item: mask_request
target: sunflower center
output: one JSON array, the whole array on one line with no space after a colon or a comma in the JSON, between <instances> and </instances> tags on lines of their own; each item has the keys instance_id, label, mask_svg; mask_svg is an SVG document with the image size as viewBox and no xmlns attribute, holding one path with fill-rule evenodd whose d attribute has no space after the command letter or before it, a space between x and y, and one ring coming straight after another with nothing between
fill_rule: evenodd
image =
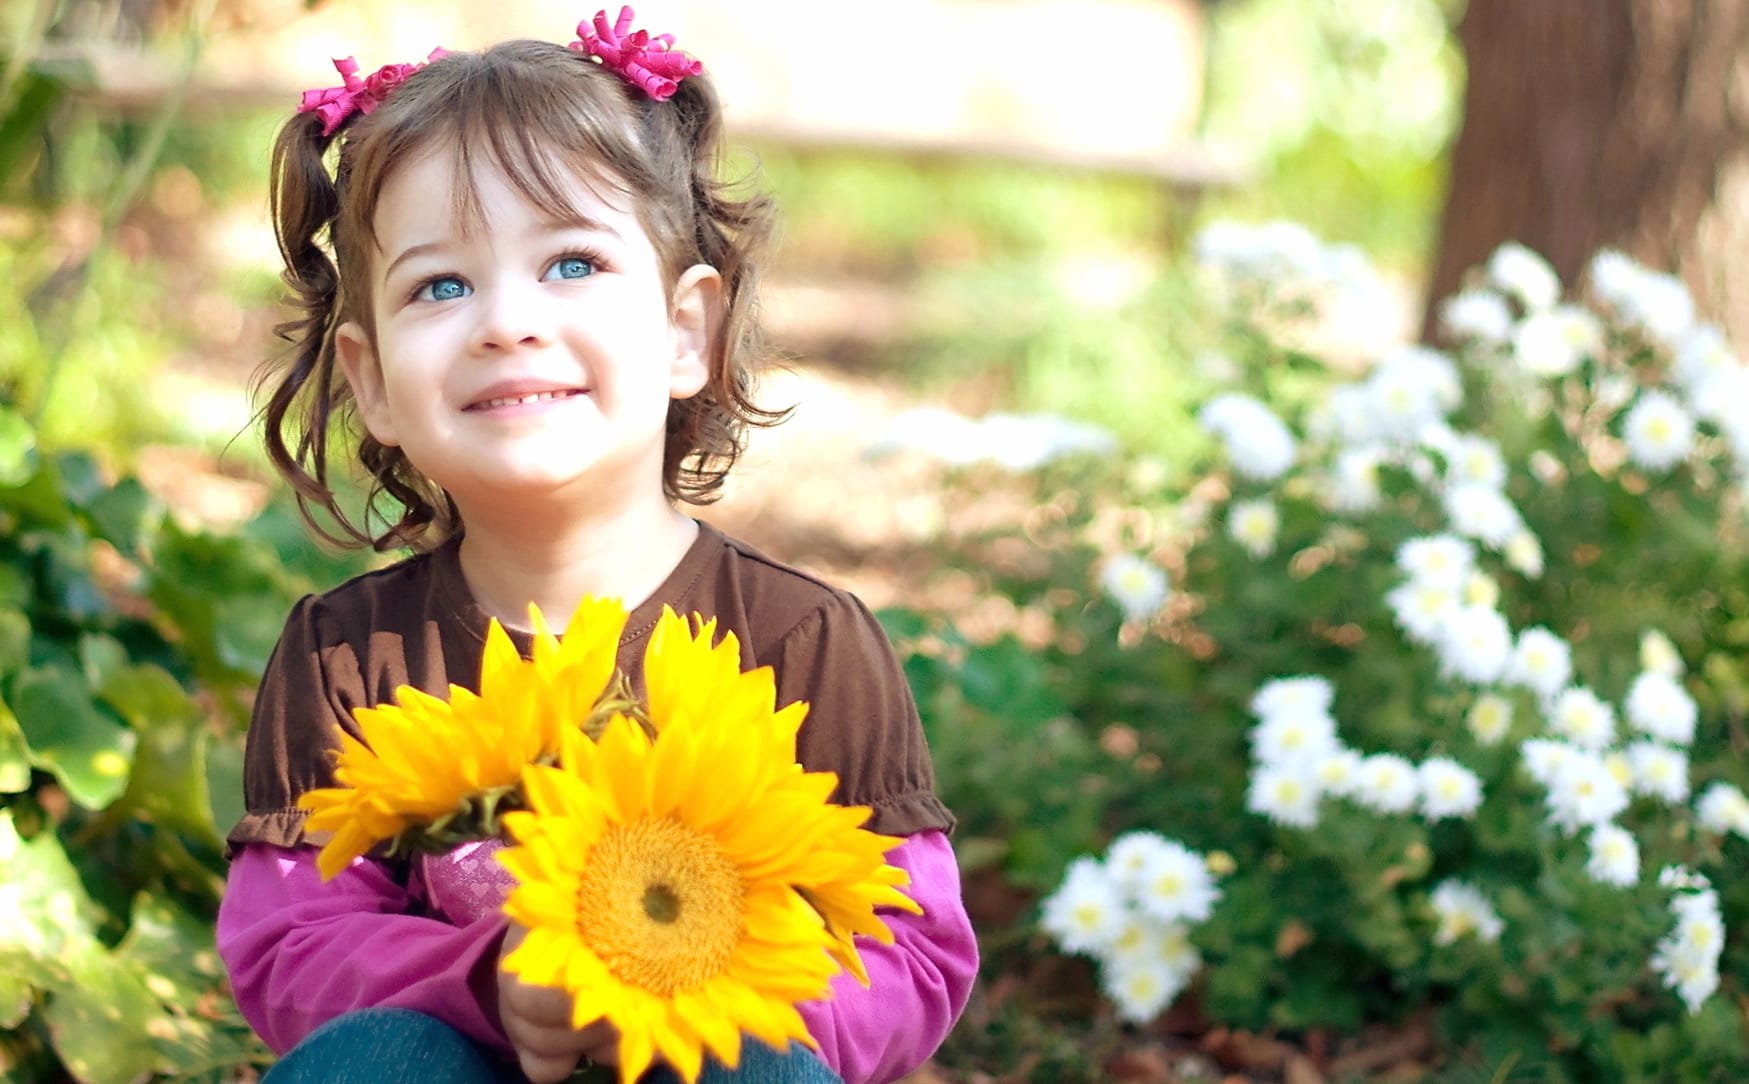
<instances>
[{"instance_id":1,"label":"sunflower center","mask_svg":"<svg viewBox=\"0 0 1749 1084\"><path fill-rule=\"evenodd\" d=\"M670 818L609 826L593 849L577 889L577 930L612 972L624 982L664 996L699 985L721 972L729 963L745 929L744 885L738 869L722 852L714 837Z\"/></svg>"},{"instance_id":2,"label":"sunflower center","mask_svg":"<svg viewBox=\"0 0 1749 1084\"><path fill-rule=\"evenodd\" d=\"M667 885L652 885L645 890L643 905L646 915L653 920L662 923L672 923L679 917L680 903L678 896Z\"/></svg>"}]
</instances>

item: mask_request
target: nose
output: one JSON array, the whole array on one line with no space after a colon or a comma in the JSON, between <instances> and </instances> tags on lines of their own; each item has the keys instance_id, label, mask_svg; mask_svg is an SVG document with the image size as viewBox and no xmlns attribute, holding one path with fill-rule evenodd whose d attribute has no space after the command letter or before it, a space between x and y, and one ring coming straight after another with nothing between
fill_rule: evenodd
<instances>
[{"instance_id":1,"label":"nose","mask_svg":"<svg viewBox=\"0 0 1749 1084\"><path fill-rule=\"evenodd\" d=\"M476 352L491 353L522 347L537 347L547 344L553 333L553 299L540 290L537 283L501 282L483 290L475 309L478 318L472 333L472 347Z\"/></svg>"}]
</instances>

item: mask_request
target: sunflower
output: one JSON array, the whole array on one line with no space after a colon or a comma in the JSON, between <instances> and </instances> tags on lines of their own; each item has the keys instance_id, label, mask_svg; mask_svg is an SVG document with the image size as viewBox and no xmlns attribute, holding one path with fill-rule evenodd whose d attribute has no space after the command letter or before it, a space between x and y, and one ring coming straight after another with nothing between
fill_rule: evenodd
<instances>
[{"instance_id":1,"label":"sunflower","mask_svg":"<svg viewBox=\"0 0 1749 1084\"><path fill-rule=\"evenodd\" d=\"M617 601L586 599L576 610L562 639L552 636L536 608L530 606L536 632L532 661L523 659L498 621L490 623L483 653L479 695L452 684L448 701L406 685L396 689L395 704L354 710L362 740L342 732L335 770L336 786L311 790L300 797L298 806L309 811L307 829L334 833L318 855L318 870L328 879L380 842L395 841L392 847L429 845L437 848L495 835L498 806L516 803L524 765L557 759L563 733L584 721L609 683L626 612Z\"/></svg>"},{"instance_id":2,"label":"sunflower","mask_svg":"<svg viewBox=\"0 0 1749 1084\"><path fill-rule=\"evenodd\" d=\"M802 771L793 754L805 704L775 709L775 685L769 668L742 673L733 637L713 645L714 623L701 623L695 632L668 610L655 631L645 661L652 735L621 714L611 717L597 742L567 732L559 766L531 766L523 775L528 810L505 815L504 826L515 842L499 858L517 880L504 911L530 931L504 965L528 983L567 990L576 1027L604 1018L620 1032L621 1081L633 1081L660 1055L688 1081L696 1080L707 1049L726 1065L738 1065L742 1032L782 1050L792 1039L813 1045L795 1005L824 995L840 964L867 982L851 938L857 933L892 940L875 906L921 910L899 890L906 874L884 862L884 852L898 841L861 829L869 810L828 804L836 776Z\"/></svg>"}]
</instances>

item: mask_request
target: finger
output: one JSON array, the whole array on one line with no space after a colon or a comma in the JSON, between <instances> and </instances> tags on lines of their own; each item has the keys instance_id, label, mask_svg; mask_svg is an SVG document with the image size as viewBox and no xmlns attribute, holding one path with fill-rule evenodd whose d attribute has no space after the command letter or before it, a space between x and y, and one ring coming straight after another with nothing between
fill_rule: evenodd
<instances>
[{"instance_id":1,"label":"finger","mask_svg":"<svg viewBox=\"0 0 1749 1084\"><path fill-rule=\"evenodd\" d=\"M568 1078L582 1059L578 1053L540 1054L518 1048L518 1062L523 1075L533 1084L560 1084Z\"/></svg>"},{"instance_id":2,"label":"finger","mask_svg":"<svg viewBox=\"0 0 1749 1084\"><path fill-rule=\"evenodd\" d=\"M573 1010L572 999L563 991L546 987L534 986L518 981L502 986L500 994L500 1014L505 1017L514 1016L537 1027L550 1028L570 1028Z\"/></svg>"}]
</instances>

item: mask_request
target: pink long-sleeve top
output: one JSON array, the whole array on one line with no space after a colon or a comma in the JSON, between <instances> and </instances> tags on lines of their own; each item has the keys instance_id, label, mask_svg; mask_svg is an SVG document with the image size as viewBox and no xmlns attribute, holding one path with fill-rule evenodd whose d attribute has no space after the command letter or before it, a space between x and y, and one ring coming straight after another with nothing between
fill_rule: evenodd
<instances>
[{"instance_id":1,"label":"pink long-sleeve top","mask_svg":"<svg viewBox=\"0 0 1749 1084\"><path fill-rule=\"evenodd\" d=\"M429 1014L494 1050L510 1053L496 1010L496 966L506 923L497 906L503 891L480 867L497 865L482 855L469 876L427 862L410 884L401 884L382 863L361 859L327 883L317 873L315 847L286 848L259 843L245 846L233 858L218 920L217 947L229 970L238 1006L269 1047L282 1054L330 1018L366 1007L402 1007ZM944 832L928 830L906 837L887 859L910 874L909 894L924 908L921 916L886 910L882 915L895 937L891 946L864 939L858 945L870 977L867 989L845 974L834 979L829 998L799 1006L823 1059L850 1084L876 1084L897 1079L918 1066L936 1050L964 1008L978 966L977 944L961 900L957 864Z\"/></svg>"}]
</instances>

